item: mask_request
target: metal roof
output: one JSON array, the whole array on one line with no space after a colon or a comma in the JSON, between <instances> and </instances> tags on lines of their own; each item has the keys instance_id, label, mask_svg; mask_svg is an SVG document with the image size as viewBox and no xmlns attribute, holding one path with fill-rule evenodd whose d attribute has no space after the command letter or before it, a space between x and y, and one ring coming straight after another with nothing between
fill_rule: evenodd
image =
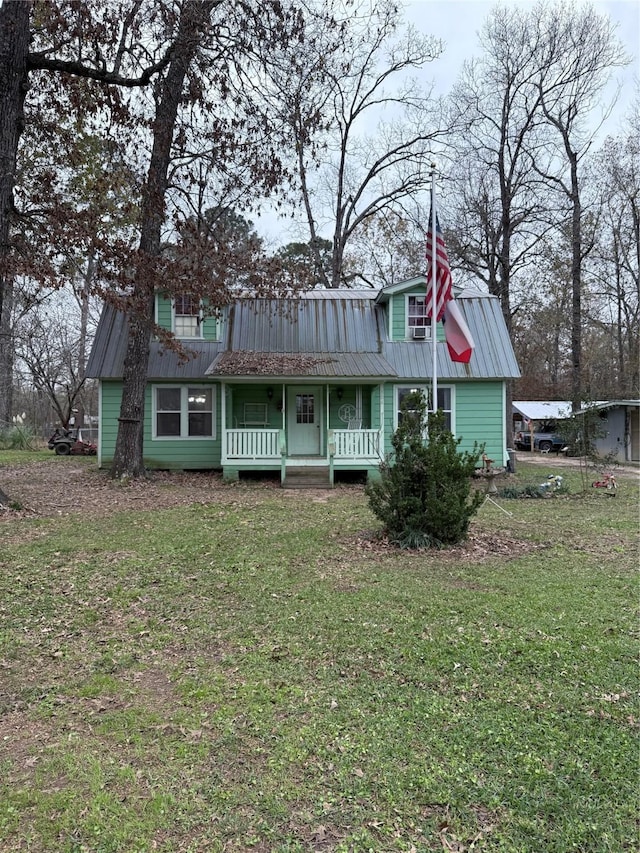
<instances>
[{"instance_id":1,"label":"metal roof","mask_svg":"<svg viewBox=\"0 0 640 853\"><path fill-rule=\"evenodd\" d=\"M621 407L640 407L640 399L625 400L594 401L588 403L582 402L580 409L572 414L572 405L570 401L514 401L512 405L514 410L520 414L527 420L557 420L569 417L573 414L582 415L590 411Z\"/></svg>"},{"instance_id":2,"label":"metal roof","mask_svg":"<svg viewBox=\"0 0 640 853\"><path fill-rule=\"evenodd\" d=\"M556 420L569 417L572 410L572 406L570 401L514 401L512 405L514 410L523 416L527 420Z\"/></svg>"},{"instance_id":3,"label":"metal roof","mask_svg":"<svg viewBox=\"0 0 640 853\"><path fill-rule=\"evenodd\" d=\"M376 291L344 292L346 291L310 291L299 299L241 299L232 304L222 324L223 341L189 341L184 344L194 355L182 364L176 354L153 341L149 362L149 378L201 379L216 376L292 376L424 379L432 376L431 342L408 341L392 342L386 340L385 307L376 303ZM458 301L476 345L470 364L466 365L451 362L445 342L437 345L437 371L440 379L491 379L514 378L520 375L511 343L497 298L484 295L467 296L468 290ZM122 376L127 336L127 319L111 307L104 308L87 368L89 377L118 378Z\"/></svg>"},{"instance_id":4,"label":"metal roof","mask_svg":"<svg viewBox=\"0 0 640 853\"><path fill-rule=\"evenodd\" d=\"M86 370L87 376L94 378L113 379L122 378L127 343L128 323L126 316L112 307L104 305ZM224 346L221 342L193 340L184 343L189 357L186 361L181 362L177 353L162 347L156 340L151 342L148 366L148 379L165 379L200 380L204 377L206 369Z\"/></svg>"},{"instance_id":5,"label":"metal roof","mask_svg":"<svg viewBox=\"0 0 640 853\"><path fill-rule=\"evenodd\" d=\"M274 353L339 353L380 352L380 334L375 306L371 298L344 298L341 291L334 298L312 299L263 299L238 301L230 308L229 323L229 349L233 351L258 351Z\"/></svg>"}]
</instances>

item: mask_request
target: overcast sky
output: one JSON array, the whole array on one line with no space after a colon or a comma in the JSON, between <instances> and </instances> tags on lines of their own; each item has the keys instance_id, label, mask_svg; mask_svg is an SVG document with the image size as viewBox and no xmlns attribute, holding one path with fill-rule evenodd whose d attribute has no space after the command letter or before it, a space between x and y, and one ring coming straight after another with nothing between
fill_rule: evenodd
<instances>
[{"instance_id":1,"label":"overcast sky","mask_svg":"<svg viewBox=\"0 0 640 853\"><path fill-rule=\"evenodd\" d=\"M406 11L406 19L422 31L440 38L444 44L444 54L428 68L435 82L437 94L445 94L449 91L457 76L464 60L480 53L477 35L485 19L493 7L497 5L496 0L411 0L404 4ZM640 78L640 0L593 0L595 7L608 15L618 27L617 33L632 60L631 66L619 74L624 83L616 116L611 118L615 122L633 97L635 82ZM533 7L535 0L508 0L503 4L509 7ZM616 126L610 126L607 131L615 133Z\"/></svg>"},{"instance_id":2,"label":"overcast sky","mask_svg":"<svg viewBox=\"0 0 640 853\"><path fill-rule=\"evenodd\" d=\"M436 60L426 66L424 73L427 79L434 81L434 95L447 95L458 76L464 60L480 54L477 34L490 11L497 4L495 0L404 0L405 19L423 32L441 39L444 46L443 54ZM595 6L609 15L613 22L618 25L617 33L632 60L628 68L616 71L616 78L622 85L617 106L600 132L601 137L618 132L621 120L633 97L640 78L640 0L593 0ZM278 243L296 239L306 239L304 230L297 234L295 226L265 212L262 216L252 217L262 235ZM508 7L520 6L526 8L534 5L535 0L503 0ZM616 83L612 83L610 89L611 97L615 93Z\"/></svg>"}]
</instances>

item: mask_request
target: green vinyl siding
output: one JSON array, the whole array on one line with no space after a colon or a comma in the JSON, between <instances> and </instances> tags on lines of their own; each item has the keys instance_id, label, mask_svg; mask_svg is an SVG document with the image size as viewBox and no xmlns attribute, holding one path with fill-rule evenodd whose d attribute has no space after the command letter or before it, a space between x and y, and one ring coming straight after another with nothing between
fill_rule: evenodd
<instances>
[{"instance_id":1,"label":"green vinyl siding","mask_svg":"<svg viewBox=\"0 0 640 853\"><path fill-rule=\"evenodd\" d=\"M153 402L152 397L153 389L159 383L148 383L145 396L144 435L144 464L151 469L220 469L221 453L220 394L218 385L214 385L214 426L215 438L199 438L153 439ZM103 382L100 391L101 404L100 463L101 467L108 467L113 459L117 435L122 386L121 382ZM176 383L168 383L175 387Z\"/></svg>"},{"instance_id":2,"label":"green vinyl siding","mask_svg":"<svg viewBox=\"0 0 640 853\"><path fill-rule=\"evenodd\" d=\"M485 445L485 452L499 467L506 464L505 454L504 385L503 381L479 381L458 384L456 392L456 433L463 438L461 450L472 450L474 441Z\"/></svg>"},{"instance_id":3,"label":"green vinyl siding","mask_svg":"<svg viewBox=\"0 0 640 853\"><path fill-rule=\"evenodd\" d=\"M458 382L441 382L438 386L452 388L453 427L456 438L461 438L460 451L473 451L474 442L486 445L486 453L498 465L506 465L505 452L504 405L503 386L502 380L492 381ZM432 383L413 383L408 381L384 385L384 419L385 453L391 452L391 440L395 427L396 388L400 385L420 384L428 386Z\"/></svg>"},{"instance_id":4,"label":"green vinyl siding","mask_svg":"<svg viewBox=\"0 0 640 853\"><path fill-rule=\"evenodd\" d=\"M282 385L275 382L272 386L239 385L227 388L227 428L242 428L245 422L245 412L249 411L253 405L266 406L266 419L265 428L282 429ZM269 387L274 394L270 400L267 391Z\"/></svg>"}]
</instances>

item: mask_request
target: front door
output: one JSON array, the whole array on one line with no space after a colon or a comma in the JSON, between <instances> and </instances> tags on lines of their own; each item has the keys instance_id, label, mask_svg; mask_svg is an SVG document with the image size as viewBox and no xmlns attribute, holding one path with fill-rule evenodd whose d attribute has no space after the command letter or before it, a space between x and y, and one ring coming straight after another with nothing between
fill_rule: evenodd
<instances>
[{"instance_id":1,"label":"front door","mask_svg":"<svg viewBox=\"0 0 640 853\"><path fill-rule=\"evenodd\" d=\"M289 455L306 456L320 455L321 447L321 404L322 396L320 387L308 387L289 387L287 395L287 417L288 449Z\"/></svg>"}]
</instances>

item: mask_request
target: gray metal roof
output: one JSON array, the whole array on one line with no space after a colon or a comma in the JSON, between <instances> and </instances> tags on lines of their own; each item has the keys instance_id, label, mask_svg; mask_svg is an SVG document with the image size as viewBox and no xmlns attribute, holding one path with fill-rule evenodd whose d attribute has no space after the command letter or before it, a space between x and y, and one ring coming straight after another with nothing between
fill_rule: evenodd
<instances>
[{"instance_id":1,"label":"gray metal roof","mask_svg":"<svg viewBox=\"0 0 640 853\"><path fill-rule=\"evenodd\" d=\"M257 351L275 353L335 353L380 352L380 333L375 305L371 298L345 298L339 293L331 299L303 298L298 300L273 299L245 300L236 302L231 308L229 322L229 348L233 351Z\"/></svg>"},{"instance_id":2,"label":"gray metal roof","mask_svg":"<svg viewBox=\"0 0 640 853\"><path fill-rule=\"evenodd\" d=\"M128 322L125 315L110 306L104 306L86 369L88 377L108 379L122 378L128 331ZM148 365L148 379L200 380L204 377L206 369L224 346L222 342L200 341L185 341L185 348L190 356L187 361L181 362L177 353L163 348L157 341L152 341Z\"/></svg>"},{"instance_id":3,"label":"gray metal roof","mask_svg":"<svg viewBox=\"0 0 640 853\"><path fill-rule=\"evenodd\" d=\"M354 377L417 379L430 377L432 370L431 343L414 341L390 342L386 340L385 307L376 304L376 292L350 292L347 297L343 291L312 291L300 299L258 300L237 300L229 309L223 324L223 340L219 342L190 341L186 344L195 356L181 364L177 355L153 341L149 362L149 379L201 379L214 376L327 377L346 379ZM469 296L465 293L458 301L476 344L470 364L451 363L445 343L437 345L437 371L440 379L486 379L519 377L520 373L497 298L484 295ZM121 378L126 347L127 324L125 316L106 306L101 317L87 369L89 377Z\"/></svg>"}]
</instances>

